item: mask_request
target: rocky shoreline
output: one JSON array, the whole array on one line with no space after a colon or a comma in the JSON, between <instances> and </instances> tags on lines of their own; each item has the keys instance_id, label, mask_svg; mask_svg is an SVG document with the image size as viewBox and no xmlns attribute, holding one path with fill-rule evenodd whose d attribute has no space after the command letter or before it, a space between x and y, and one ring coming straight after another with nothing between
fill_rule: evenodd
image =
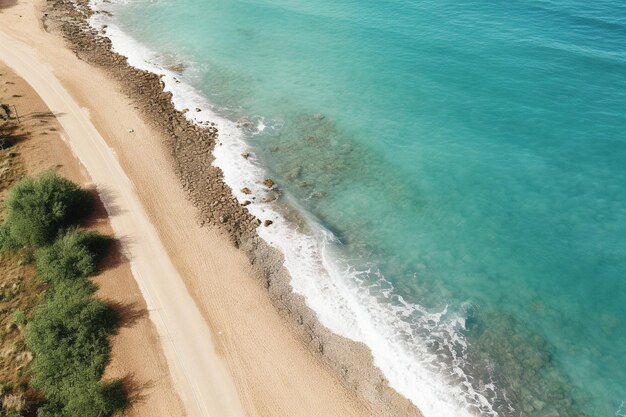
<instances>
[{"instance_id":1,"label":"rocky shoreline","mask_svg":"<svg viewBox=\"0 0 626 417\"><path fill-rule=\"evenodd\" d=\"M47 0L42 19L46 31L61 33L68 41L68 45L80 59L105 69L127 95L135 102L146 119L164 133L175 171L188 198L197 209L199 223L207 227L218 227L238 247L246 253L257 276L264 284L273 303L303 341L324 363L335 371L344 385L350 388L370 406L374 415L410 416L421 415L412 403L389 387L387 380L373 364L373 358L367 346L336 335L319 323L314 312L305 303L304 298L292 291L288 272L283 266L283 257L279 251L271 247L257 235L256 228L262 223L235 199L230 189L224 182L221 170L211 164L213 160L212 151L219 134L215 126L201 127L187 120L182 112L175 109L171 100L171 93L163 92L164 85L158 75L129 66L125 57L111 51L111 41L89 26L88 19L92 13L87 0Z\"/></svg>"}]
</instances>

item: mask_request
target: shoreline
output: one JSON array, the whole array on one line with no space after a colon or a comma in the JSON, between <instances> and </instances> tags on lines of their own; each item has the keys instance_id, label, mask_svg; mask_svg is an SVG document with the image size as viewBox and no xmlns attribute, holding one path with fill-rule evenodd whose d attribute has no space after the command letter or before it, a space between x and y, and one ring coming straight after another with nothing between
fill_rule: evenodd
<instances>
[{"instance_id":1,"label":"shoreline","mask_svg":"<svg viewBox=\"0 0 626 417\"><path fill-rule=\"evenodd\" d=\"M198 210L198 224L217 228L238 248L245 253L257 278L263 283L272 303L299 337L337 376L341 382L378 411L390 415L421 415L412 403L390 387L382 372L374 365L371 352L367 346L333 333L319 322L314 311L306 305L304 297L293 292L290 283L291 277L283 265L283 255L257 235L256 228L260 223L233 195L231 190L224 182L221 170L211 164L214 158L212 153L219 134L214 124L204 128L188 120L183 113L175 109L171 99L172 94L163 91L164 85L158 75L129 66L125 57L111 51L111 42L107 37L99 35L88 23L92 12L87 0L78 0L75 5L68 1L49 0L44 25L56 25L79 58L91 64L102 67L121 84L128 95L139 104L141 113L170 138L166 144L171 154L176 174L188 198ZM55 19L54 13L60 13Z\"/></svg>"},{"instance_id":2,"label":"shoreline","mask_svg":"<svg viewBox=\"0 0 626 417\"><path fill-rule=\"evenodd\" d=\"M158 76L127 66L125 58L110 52L110 40L98 36L88 25L90 11L83 0L77 11L75 2L64 0L5 2L0 0L0 21L7 23L3 31L30 47L26 54L41 55L47 72L54 71L61 83L81 108L71 112L92 121L131 180L136 192L181 277L181 281L198 307L213 336L206 340L207 346L213 346L235 380L240 399L248 415L420 415L412 404L389 387L381 372L373 366L371 353L366 346L335 335L318 322L314 312L305 305L304 298L291 292L290 278L283 265L282 256L256 235L257 220L241 206L221 179L221 171L212 165L212 148L217 132L201 128L186 119L182 112L176 111ZM122 214L125 207L116 207L114 197L104 189L104 198L108 200L114 216Z\"/></svg>"}]
</instances>

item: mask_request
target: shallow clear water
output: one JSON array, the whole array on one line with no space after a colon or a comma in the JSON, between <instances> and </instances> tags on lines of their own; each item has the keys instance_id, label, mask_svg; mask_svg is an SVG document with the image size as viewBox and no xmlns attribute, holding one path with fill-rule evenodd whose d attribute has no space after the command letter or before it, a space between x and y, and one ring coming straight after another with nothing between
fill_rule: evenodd
<instances>
[{"instance_id":1,"label":"shallow clear water","mask_svg":"<svg viewBox=\"0 0 626 417\"><path fill-rule=\"evenodd\" d=\"M180 78L203 94L221 116L235 121L247 118L266 129L243 129L249 147L286 194L281 203L303 210L337 239L330 246L334 267L373 300L385 305L389 318L373 324L371 332L385 335L384 326L397 326L393 341L405 345L408 360L425 361L424 367L440 377L459 407L478 414L545 416L626 416L626 3L616 0L589 2L570 0L501 2L328 0L309 2L293 0L135 0L102 5L115 14L112 21L132 37L160 54L164 65L182 62L187 66ZM445 395L436 391L419 397L427 417L444 414L437 402L424 397ZM410 349L425 349L413 358Z\"/></svg>"}]
</instances>

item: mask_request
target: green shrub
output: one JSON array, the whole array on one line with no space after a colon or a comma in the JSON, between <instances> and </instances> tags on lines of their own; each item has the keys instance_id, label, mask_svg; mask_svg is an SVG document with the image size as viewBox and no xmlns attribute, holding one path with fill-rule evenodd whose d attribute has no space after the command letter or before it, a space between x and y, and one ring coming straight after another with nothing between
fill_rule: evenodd
<instances>
[{"instance_id":1,"label":"green shrub","mask_svg":"<svg viewBox=\"0 0 626 417\"><path fill-rule=\"evenodd\" d=\"M5 223L0 224L0 250L14 250L20 248L16 241L12 239L10 230L8 226L5 221Z\"/></svg>"},{"instance_id":2,"label":"green shrub","mask_svg":"<svg viewBox=\"0 0 626 417\"><path fill-rule=\"evenodd\" d=\"M50 246L38 249L35 253L35 262L38 275L44 281L50 283L57 283L63 280L85 278L96 273L98 263L105 254L110 239L106 237L93 232L84 232L77 229L71 229L61 236Z\"/></svg>"},{"instance_id":3,"label":"green shrub","mask_svg":"<svg viewBox=\"0 0 626 417\"><path fill-rule=\"evenodd\" d=\"M3 248L8 249L23 246L41 246L51 243L56 237L60 230L82 222L91 209L91 198L89 194L70 181L59 176L53 172L48 172L34 178L26 177L19 182L11 189L6 204L6 219L0 230L0 242Z\"/></svg>"},{"instance_id":4,"label":"green shrub","mask_svg":"<svg viewBox=\"0 0 626 417\"><path fill-rule=\"evenodd\" d=\"M110 416L115 412L122 409L125 403L120 407L120 403L116 402L116 398L112 397L110 389L111 384L104 384L91 380L85 381L78 379L65 388L64 398L60 400L50 401L45 406L38 410L38 417L99 417Z\"/></svg>"},{"instance_id":5,"label":"green shrub","mask_svg":"<svg viewBox=\"0 0 626 417\"><path fill-rule=\"evenodd\" d=\"M97 233L80 231L77 227L91 210L91 196L76 185L50 172L35 178L24 178L11 189L6 203L5 222L0 225L0 250L10 250L25 247L23 262L32 262L33 254L38 275L42 280L53 285L46 292L45 301L37 307L29 321L23 312L15 310L12 317L14 323L26 325L25 341L34 358L30 368L32 375L29 385L39 390L46 398L45 404L37 410L37 417L108 417L126 407L126 396L120 381L100 382L110 355L109 337L116 331L117 316L105 303L92 297L96 286L86 278L96 273L98 264L108 249L110 239ZM0 417L10 416L0 408Z\"/></svg>"},{"instance_id":6,"label":"green shrub","mask_svg":"<svg viewBox=\"0 0 626 417\"><path fill-rule=\"evenodd\" d=\"M93 294L97 288L95 284L88 280L80 279L82 280L71 280L61 281L50 289L46 291L46 301L53 300L57 302L63 302L70 303L85 299ZM37 307L42 308L43 304Z\"/></svg>"},{"instance_id":7,"label":"green shrub","mask_svg":"<svg viewBox=\"0 0 626 417\"><path fill-rule=\"evenodd\" d=\"M117 381L110 383L98 383L93 381L78 387L75 391L69 398L64 408L64 412L68 417L73 416L97 417L110 415L126 406L125 396L122 389L120 392L121 382Z\"/></svg>"},{"instance_id":8,"label":"green shrub","mask_svg":"<svg viewBox=\"0 0 626 417\"><path fill-rule=\"evenodd\" d=\"M41 390L50 402L67 404L80 388L91 382L98 382L109 359L110 348L108 338L115 332L116 315L104 302L88 297L91 289L84 285L84 280L63 282L55 286L50 297L36 309L26 333L26 343L35 356L32 365L33 377L31 381L32 386Z\"/></svg>"},{"instance_id":9,"label":"green shrub","mask_svg":"<svg viewBox=\"0 0 626 417\"><path fill-rule=\"evenodd\" d=\"M37 417L106 417L124 409L128 403L121 381L99 382L110 356L109 338L116 330L117 316L104 302L90 297L95 286L86 279L60 281L49 291L45 301L35 311L26 332L26 342L33 354L31 386L41 390L48 402L38 410Z\"/></svg>"},{"instance_id":10,"label":"green shrub","mask_svg":"<svg viewBox=\"0 0 626 417\"><path fill-rule=\"evenodd\" d=\"M14 310L12 314L12 322L17 325L23 325L27 323L27 317L25 313L21 310L17 309L19 310Z\"/></svg>"}]
</instances>

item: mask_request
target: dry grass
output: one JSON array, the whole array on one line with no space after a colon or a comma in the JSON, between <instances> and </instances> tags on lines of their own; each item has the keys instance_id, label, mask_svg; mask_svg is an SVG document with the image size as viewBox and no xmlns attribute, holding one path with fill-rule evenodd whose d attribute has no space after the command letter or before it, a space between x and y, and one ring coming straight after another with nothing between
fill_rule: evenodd
<instances>
[{"instance_id":1,"label":"dry grass","mask_svg":"<svg viewBox=\"0 0 626 417\"><path fill-rule=\"evenodd\" d=\"M24 250L16 253L0 253L0 403L2 409L18 411L21 415L28 416L41 399L39 395L28 387L32 355L26 348L24 340L24 328L34 308L40 301L41 296L45 287L35 276L35 271L30 259L33 255ZM26 173L19 152L21 147L17 144L9 148L0 150L0 198L4 200L8 189Z\"/></svg>"},{"instance_id":2,"label":"dry grass","mask_svg":"<svg viewBox=\"0 0 626 417\"><path fill-rule=\"evenodd\" d=\"M13 137L7 139L7 148L0 148L0 204L0 221L4 221L3 210L3 204L6 197L11 186L18 182L26 174L23 161L20 155L21 147L19 143L15 143ZM0 123L0 137L12 135L17 130L16 122L12 121Z\"/></svg>"}]
</instances>

